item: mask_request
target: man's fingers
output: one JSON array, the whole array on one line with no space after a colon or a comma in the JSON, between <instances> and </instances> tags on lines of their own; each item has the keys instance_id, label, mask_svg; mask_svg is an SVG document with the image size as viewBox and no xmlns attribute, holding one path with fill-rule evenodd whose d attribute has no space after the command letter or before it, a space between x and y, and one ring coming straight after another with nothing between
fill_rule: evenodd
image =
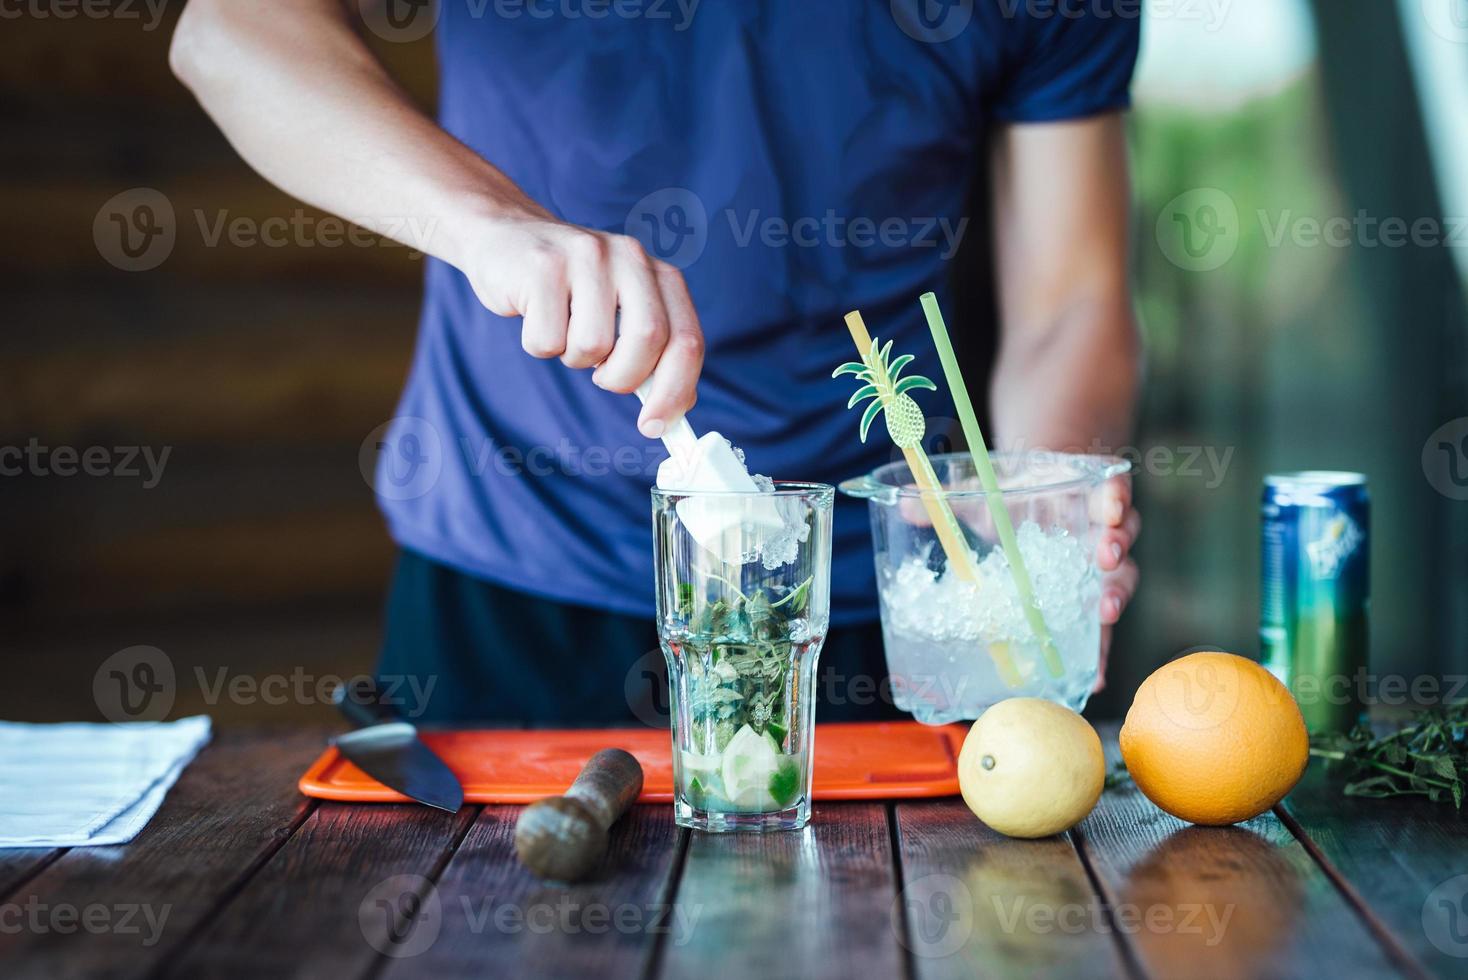
<instances>
[{"instance_id":1,"label":"man's fingers","mask_svg":"<svg viewBox=\"0 0 1468 980\"><path fill-rule=\"evenodd\" d=\"M565 351L567 329L569 318L569 295L564 276L545 277L535 284L525 304L522 323L521 347L532 356L544 359L558 357Z\"/></svg>"},{"instance_id":2,"label":"man's fingers","mask_svg":"<svg viewBox=\"0 0 1468 980\"><path fill-rule=\"evenodd\" d=\"M1127 510L1131 507L1132 498L1131 475L1122 475L1107 480L1091 494L1088 502L1089 516L1093 522L1109 526L1120 526Z\"/></svg>"},{"instance_id":3,"label":"man's fingers","mask_svg":"<svg viewBox=\"0 0 1468 980\"><path fill-rule=\"evenodd\" d=\"M995 538L994 526L986 497L980 493L982 485L976 476L944 486L949 492L960 491L966 492L963 496L951 496L947 498L951 510L960 521L984 539L991 540ZM917 526L932 526L931 515L922 497L917 495L904 496L899 499L899 511L905 522ZM1011 513L1012 521L1016 526L1022 522L1023 514ZM916 484L906 485L910 489L916 489Z\"/></svg>"},{"instance_id":4,"label":"man's fingers","mask_svg":"<svg viewBox=\"0 0 1468 980\"><path fill-rule=\"evenodd\" d=\"M562 361L566 366L579 369L595 367L606 359L613 349L616 338L616 291L605 263L590 262L573 272L570 302L570 317Z\"/></svg>"},{"instance_id":5,"label":"man's fingers","mask_svg":"<svg viewBox=\"0 0 1468 980\"><path fill-rule=\"evenodd\" d=\"M1103 626L1115 624L1136 590L1139 579L1139 571L1135 562L1127 558L1118 570L1104 575L1102 594L1100 602L1100 620Z\"/></svg>"},{"instance_id":6,"label":"man's fingers","mask_svg":"<svg viewBox=\"0 0 1468 980\"><path fill-rule=\"evenodd\" d=\"M639 420L639 428L649 432L686 413L696 401L696 388L703 364L704 344L701 328L692 301L680 272L675 267L658 265L656 273L669 324L668 340L654 371L647 401Z\"/></svg>"},{"instance_id":7,"label":"man's fingers","mask_svg":"<svg viewBox=\"0 0 1468 980\"><path fill-rule=\"evenodd\" d=\"M1129 553L1140 530L1141 519L1137 510L1128 510L1120 527L1107 528L1099 535L1097 547L1097 559L1099 567L1104 571L1112 571L1118 568Z\"/></svg>"},{"instance_id":8,"label":"man's fingers","mask_svg":"<svg viewBox=\"0 0 1468 980\"><path fill-rule=\"evenodd\" d=\"M639 425L644 435L655 438L693 405L703 362L703 336L690 295L680 273L670 265L652 262L635 238L595 233L581 229L558 238L559 247L541 249L534 254L523 306L522 345L527 352L539 358L559 357L569 368L594 368L593 382L606 390L629 394L651 378Z\"/></svg>"},{"instance_id":9,"label":"man's fingers","mask_svg":"<svg viewBox=\"0 0 1468 980\"><path fill-rule=\"evenodd\" d=\"M1135 592L1139 581L1139 569L1135 562L1128 557L1117 570L1106 573L1103 578L1103 589L1100 604L1101 639L1099 673L1092 693L1104 689L1107 666L1114 635L1114 626Z\"/></svg>"},{"instance_id":10,"label":"man's fingers","mask_svg":"<svg viewBox=\"0 0 1468 980\"><path fill-rule=\"evenodd\" d=\"M918 496L901 495L898 499L899 514L906 523L919 527L927 527L932 526L932 521L928 511L923 502L922 498Z\"/></svg>"},{"instance_id":11,"label":"man's fingers","mask_svg":"<svg viewBox=\"0 0 1468 980\"><path fill-rule=\"evenodd\" d=\"M611 261L612 277L616 287L619 312L618 334L610 354L593 375L593 381L602 388L621 393L630 393L651 374L666 344L669 331L667 314L659 287L650 262L634 239L623 237L613 239Z\"/></svg>"}]
</instances>

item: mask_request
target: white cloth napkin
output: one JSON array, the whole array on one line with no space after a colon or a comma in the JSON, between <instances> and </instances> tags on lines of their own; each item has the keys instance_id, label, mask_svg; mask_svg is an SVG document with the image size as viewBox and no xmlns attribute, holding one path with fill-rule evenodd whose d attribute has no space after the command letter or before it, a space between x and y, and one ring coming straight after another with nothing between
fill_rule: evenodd
<instances>
[{"instance_id":1,"label":"white cloth napkin","mask_svg":"<svg viewBox=\"0 0 1468 980\"><path fill-rule=\"evenodd\" d=\"M210 739L211 719L201 715L168 722L30 724L0 722L0 847L82 846L125 843L133 838L152 817L185 766Z\"/></svg>"}]
</instances>

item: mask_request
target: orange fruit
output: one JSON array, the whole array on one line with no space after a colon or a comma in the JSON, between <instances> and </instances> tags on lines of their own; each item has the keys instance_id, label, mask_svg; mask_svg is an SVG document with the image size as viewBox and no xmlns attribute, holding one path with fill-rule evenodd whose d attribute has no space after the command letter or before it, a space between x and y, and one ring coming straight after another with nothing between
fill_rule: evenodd
<instances>
[{"instance_id":1,"label":"orange fruit","mask_svg":"<svg viewBox=\"0 0 1468 980\"><path fill-rule=\"evenodd\" d=\"M1197 652L1163 665L1140 685L1120 733L1120 749L1134 783L1153 803L1172 815L1196 824L1227 825L1254 817L1278 803L1299 780L1308 761L1308 736L1300 710L1286 687L1256 662L1225 652Z\"/></svg>"}]
</instances>

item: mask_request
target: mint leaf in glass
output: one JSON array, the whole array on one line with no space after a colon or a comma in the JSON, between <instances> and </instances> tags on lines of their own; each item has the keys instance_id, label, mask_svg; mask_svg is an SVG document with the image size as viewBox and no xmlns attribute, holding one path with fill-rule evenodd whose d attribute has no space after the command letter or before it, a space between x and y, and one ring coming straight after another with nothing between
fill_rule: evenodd
<instances>
[{"instance_id":1,"label":"mint leaf in glass","mask_svg":"<svg viewBox=\"0 0 1468 980\"><path fill-rule=\"evenodd\" d=\"M782 807L790 805L794 800L799 790L799 768L794 760L786 759L770 776L768 786L769 796Z\"/></svg>"}]
</instances>

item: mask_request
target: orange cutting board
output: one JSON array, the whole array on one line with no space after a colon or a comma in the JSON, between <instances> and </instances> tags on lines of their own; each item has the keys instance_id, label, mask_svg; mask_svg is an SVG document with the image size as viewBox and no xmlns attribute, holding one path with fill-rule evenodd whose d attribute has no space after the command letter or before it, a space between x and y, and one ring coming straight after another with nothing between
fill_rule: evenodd
<instances>
[{"instance_id":1,"label":"orange cutting board","mask_svg":"<svg viewBox=\"0 0 1468 980\"><path fill-rule=\"evenodd\" d=\"M423 741L440 756L462 783L466 803L526 803L563 793L589 758L600 749L619 746L634 755L644 768L644 786L640 802L670 802L673 798L670 733L665 730L632 728L593 730L500 730L423 732ZM829 800L887 799L947 796L959 793L956 760L968 725L928 726L913 722L818 724L814 744L814 798ZM373 780L329 746L300 779L298 788L307 796L337 801L406 802L407 798Z\"/></svg>"}]
</instances>

